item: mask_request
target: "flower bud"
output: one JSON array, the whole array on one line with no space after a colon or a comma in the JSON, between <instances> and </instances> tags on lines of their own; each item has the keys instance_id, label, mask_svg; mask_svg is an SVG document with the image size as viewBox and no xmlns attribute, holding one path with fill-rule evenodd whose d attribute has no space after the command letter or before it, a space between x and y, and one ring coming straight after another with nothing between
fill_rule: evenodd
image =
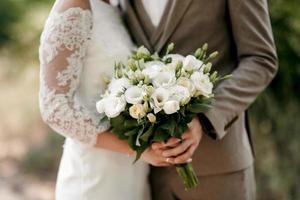
<instances>
[{"instance_id":1,"label":"flower bud","mask_svg":"<svg viewBox=\"0 0 300 200\"><path fill-rule=\"evenodd\" d=\"M208 63L204 66L203 73L205 74L209 73L211 71L212 63Z\"/></svg>"},{"instance_id":2,"label":"flower bud","mask_svg":"<svg viewBox=\"0 0 300 200\"><path fill-rule=\"evenodd\" d=\"M204 52L207 51L208 47L208 44L206 42L202 47L202 49Z\"/></svg>"},{"instance_id":3,"label":"flower bud","mask_svg":"<svg viewBox=\"0 0 300 200\"><path fill-rule=\"evenodd\" d=\"M122 78L123 77L123 73L121 69L117 69L116 72L117 79L118 78Z\"/></svg>"},{"instance_id":4,"label":"flower bud","mask_svg":"<svg viewBox=\"0 0 300 200\"><path fill-rule=\"evenodd\" d=\"M106 75L102 75L103 80L106 85L108 85L111 81L111 79Z\"/></svg>"},{"instance_id":5,"label":"flower bud","mask_svg":"<svg viewBox=\"0 0 300 200\"><path fill-rule=\"evenodd\" d=\"M148 49L143 46L139 47L136 54L139 59L145 58L146 57L150 57L151 55Z\"/></svg>"},{"instance_id":6,"label":"flower bud","mask_svg":"<svg viewBox=\"0 0 300 200\"><path fill-rule=\"evenodd\" d=\"M138 67L137 66L135 60L131 58L130 60L129 58L127 65L128 63L128 67L133 71L136 71Z\"/></svg>"},{"instance_id":7,"label":"flower bud","mask_svg":"<svg viewBox=\"0 0 300 200\"><path fill-rule=\"evenodd\" d=\"M172 51L173 51L175 46L174 43L170 43L167 48L167 50L166 55L167 55Z\"/></svg>"},{"instance_id":8,"label":"flower bud","mask_svg":"<svg viewBox=\"0 0 300 200\"><path fill-rule=\"evenodd\" d=\"M154 86L147 86L145 89L145 90L147 94L147 95L151 96L155 90L153 87Z\"/></svg>"},{"instance_id":9,"label":"flower bud","mask_svg":"<svg viewBox=\"0 0 300 200\"><path fill-rule=\"evenodd\" d=\"M148 85L148 83L149 85L151 81L150 80L149 76L145 75L144 78L144 84Z\"/></svg>"},{"instance_id":10,"label":"flower bud","mask_svg":"<svg viewBox=\"0 0 300 200\"><path fill-rule=\"evenodd\" d=\"M182 71L181 70L183 66L183 62L182 61L178 61L176 65L176 72L178 71Z\"/></svg>"},{"instance_id":11,"label":"flower bud","mask_svg":"<svg viewBox=\"0 0 300 200\"><path fill-rule=\"evenodd\" d=\"M217 78L218 74L216 71L214 72L213 73L210 77L211 82L215 82Z\"/></svg>"},{"instance_id":12,"label":"flower bud","mask_svg":"<svg viewBox=\"0 0 300 200\"><path fill-rule=\"evenodd\" d=\"M205 63L206 63L212 60L218 56L218 52L216 51L212 53L208 56L209 57L205 59Z\"/></svg>"},{"instance_id":13,"label":"flower bud","mask_svg":"<svg viewBox=\"0 0 300 200\"><path fill-rule=\"evenodd\" d=\"M199 59L202 57L203 53L202 49L200 48L198 48L194 54L195 57Z\"/></svg>"},{"instance_id":14,"label":"flower bud","mask_svg":"<svg viewBox=\"0 0 300 200\"><path fill-rule=\"evenodd\" d=\"M149 113L147 116L147 117L149 121L149 122L154 123L156 122L156 117L153 113Z\"/></svg>"},{"instance_id":15,"label":"flower bud","mask_svg":"<svg viewBox=\"0 0 300 200\"><path fill-rule=\"evenodd\" d=\"M144 111L147 113L149 110L149 105L147 101L145 101L143 105Z\"/></svg>"}]
</instances>

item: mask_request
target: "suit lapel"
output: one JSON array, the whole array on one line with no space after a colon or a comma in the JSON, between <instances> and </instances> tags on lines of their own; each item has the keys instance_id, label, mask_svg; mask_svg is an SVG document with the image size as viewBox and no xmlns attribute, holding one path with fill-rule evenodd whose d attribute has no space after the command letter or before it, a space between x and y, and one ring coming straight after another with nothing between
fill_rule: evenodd
<instances>
[{"instance_id":1,"label":"suit lapel","mask_svg":"<svg viewBox=\"0 0 300 200\"><path fill-rule=\"evenodd\" d=\"M187 10L192 0L169 0L171 1L175 1L171 7L171 9L165 23L165 26L161 27L163 26L159 27L164 30L160 39L155 45L154 48L155 51L160 52L168 40L169 38L175 30L177 26Z\"/></svg>"},{"instance_id":2,"label":"suit lapel","mask_svg":"<svg viewBox=\"0 0 300 200\"><path fill-rule=\"evenodd\" d=\"M124 2L126 11L125 12L124 14L127 22L128 27L133 37L134 39L135 37L136 42L142 44L152 51L153 50L152 46L143 29L138 18L134 9L131 4L130 0L125 0Z\"/></svg>"},{"instance_id":3,"label":"suit lapel","mask_svg":"<svg viewBox=\"0 0 300 200\"><path fill-rule=\"evenodd\" d=\"M171 8L174 0L168 0L167 4L166 5L160 21L157 27L150 38L150 41L153 46L156 46L162 34L167 21L168 17L172 11Z\"/></svg>"}]
</instances>

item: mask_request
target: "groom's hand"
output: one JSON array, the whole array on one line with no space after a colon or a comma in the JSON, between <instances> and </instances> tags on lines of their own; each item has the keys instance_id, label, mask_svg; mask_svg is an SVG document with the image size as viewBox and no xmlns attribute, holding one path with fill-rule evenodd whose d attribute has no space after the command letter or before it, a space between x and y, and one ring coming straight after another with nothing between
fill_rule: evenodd
<instances>
[{"instance_id":1,"label":"groom's hand","mask_svg":"<svg viewBox=\"0 0 300 200\"><path fill-rule=\"evenodd\" d=\"M172 158L167 160L169 163L176 164L185 163L191 160L191 158L193 155L201 140L203 133L202 127L198 119L199 118L194 118L190 124L189 125L189 130L183 134L182 138L182 142L180 144L180 140L179 140L175 138L170 138L166 143L160 142L162 143L153 143L152 145L152 149L156 151L159 154L166 158Z\"/></svg>"}]
</instances>

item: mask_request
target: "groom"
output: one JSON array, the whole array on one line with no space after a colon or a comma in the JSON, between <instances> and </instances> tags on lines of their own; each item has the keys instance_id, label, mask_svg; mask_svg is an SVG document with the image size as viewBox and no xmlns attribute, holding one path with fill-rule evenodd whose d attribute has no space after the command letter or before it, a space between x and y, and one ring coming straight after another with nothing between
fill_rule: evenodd
<instances>
[{"instance_id":1,"label":"groom","mask_svg":"<svg viewBox=\"0 0 300 200\"><path fill-rule=\"evenodd\" d=\"M169 168L152 167L150 177L152 189L153 199L164 200L186 199L221 200L234 200L255 199L255 181L253 169L253 154L246 111L256 98L263 91L273 78L277 70L277 57L269 18L267 0L124 0L124 18L135 42L159 53L164 53L169 42L175 42L175 52L183 55L191 53L207 42L211 51L217 50L219 55L214 64L216 70L223 74L231 73L234 77L220 83L216 90L215 102L212 109L195 119L185 141L176 147L160 144L153 145L159 152L168 157L174 157L176 162L180 162L192 156L195 170L199 178L199 186L186 192L173 166Z\"/></svg>"}]
</instances>

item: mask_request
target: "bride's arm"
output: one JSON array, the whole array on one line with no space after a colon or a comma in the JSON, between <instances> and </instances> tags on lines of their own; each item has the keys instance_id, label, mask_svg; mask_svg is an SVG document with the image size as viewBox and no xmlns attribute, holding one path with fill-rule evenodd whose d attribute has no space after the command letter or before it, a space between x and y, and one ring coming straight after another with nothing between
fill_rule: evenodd
<instances>
[{"instance_id":1,"label":"bride's arm","mask_svg":"<svg viewBox=\"0 0 300 200\"><path fill-rule=\"evenodd\" d=\"M40 54L41 71L40 74L40 108L43 119L50 127L63 136L71 138L81 143L98 148L102 148L134 156L134 152L131 150L126 142L119 139L109 130L108 123L101 120L103 116L86 108L76 98L75 93L79 85L81 72L83 67L92 27L92 15L89 5L88 0L63 0L57 1L47 21L41 37ZM150 148L143 156L144 160L154 165L161 166L166 165L165 158L157 156Z\"/></svg>"},{"instance_id":2,"label":"bride's arm","mask_svg":"<svg viewBox=\"0 0 300 200\"><path fill-rule=\"evenodd\" d=\"M69 137L75 140L90 146L94 146L97 141L97 134L108 129L108 124L100 122L101 116L96 113L89 110L80 103L76 97L75 93L78 87L91 32L92 24L92 14L90 10L88 0L62 0L56 2L54 7L50 14L41 37L40 54L41 71L40 72L40 108L43 119L51 128L65 137Z\"/></svg>"}]
</instances>

